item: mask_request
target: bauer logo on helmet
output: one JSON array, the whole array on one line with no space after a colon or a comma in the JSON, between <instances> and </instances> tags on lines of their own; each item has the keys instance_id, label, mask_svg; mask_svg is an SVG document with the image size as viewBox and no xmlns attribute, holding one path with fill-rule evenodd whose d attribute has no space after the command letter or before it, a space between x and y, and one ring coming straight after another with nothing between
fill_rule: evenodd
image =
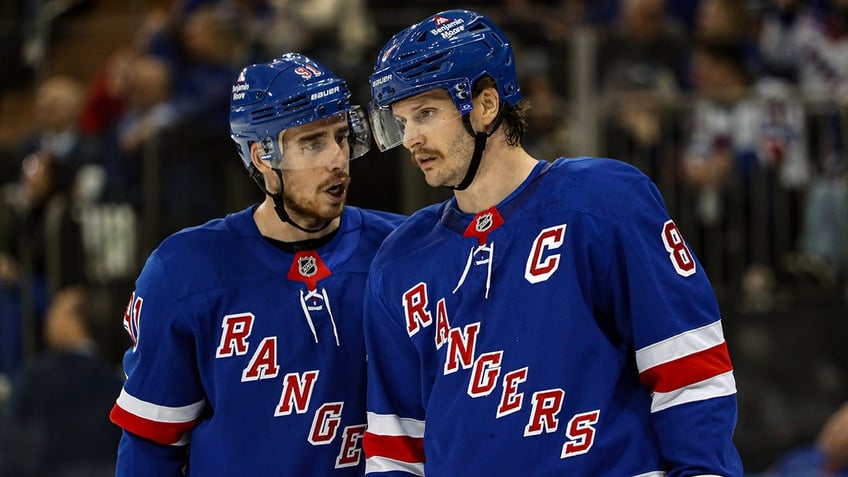
<instances>
[{"instance_id":1,"label":"bauer logo on helmet","mask_svg":"<svg viewBox=\"0 0 848 477\"><path fill-rule=\"evenodd\" d=\"M339 86L335 86L335 87L322 91L311 94L310 99L312 101L326 97L337 93L341 90Z\"/></svg>"}]
</instances>

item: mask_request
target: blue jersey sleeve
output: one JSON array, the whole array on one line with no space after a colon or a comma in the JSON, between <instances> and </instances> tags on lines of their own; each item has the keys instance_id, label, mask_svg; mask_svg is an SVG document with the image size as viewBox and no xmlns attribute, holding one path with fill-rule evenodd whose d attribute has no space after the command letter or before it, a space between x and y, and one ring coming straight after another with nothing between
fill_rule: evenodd
<instances>
[{"instance_id":1,"label":"blue jersey sleeve","mask_svg":"<svg viewBox=\"0 0 848 477\"><path fill-rule=\"evenodd\" d=\"M148 260L137 281L135 290L125 313L124 326L132 338L133 344L126 352L124 358L124 369L127 379L111 413L111 419L125 430L149 440L166 445L180 443L194 425L205 405L205 395L200 381L195 357L196 353L189 311L175 293L170 274L174 272L166 268L158 253L154 253ZM132 446L137 440L129 440L124 446Z\"/></svg>"},{"instance_id":2,"label":"blue jersey sleeve","mask_svg":"<svg viewBox=\"0 0 848 477\"><path fill-rule=\"evenodd\" d=\"M115 477L147 477L151 476L166 477L181 477L185 475L184 470L187 460L187 446L163 445L124 431L118 449L118 456Z\"/></svg>"},{"instance_id":3,"label":"blue jersey sleeve","mask_svg":"<svg viewBox=\"0 0 848 477\"><path fill-rule=\"evenodd\" d=\"M368 425L363 445L366 455L366 475L378 475L382 477L398 477L412 475L423 475L424 454L423 450L424 412L421 383L421 364L417 359L418 353L397 313L391 312L380 294L382 278L378 272L373 270L368 279L364 304L365 339L368 356L367 406L368 414Z\"/></svg>"},{"instance_id":4,"label":"blue jersey sleeve","mask_svg":"<svg viewBox=\"0 0 848 477\"><path fill-rule=\"evenodd\" d=\"M611 265L606 256L597 260L610 276L610 283L620 284L606 289L611 296L604 302L611 303L619 332L633 345L640 379L651 395L651 414L662 454L669 467L668 476L709 475L742 476L741 460L731 441L737 418L736 389L732 366L723 334L718 305L706 273L685 240L682 232L668 214L659 192L646 177L639 177L621 196L621 215L615 226L608 249L617 251Z\"/></svg>"}]
</instances>

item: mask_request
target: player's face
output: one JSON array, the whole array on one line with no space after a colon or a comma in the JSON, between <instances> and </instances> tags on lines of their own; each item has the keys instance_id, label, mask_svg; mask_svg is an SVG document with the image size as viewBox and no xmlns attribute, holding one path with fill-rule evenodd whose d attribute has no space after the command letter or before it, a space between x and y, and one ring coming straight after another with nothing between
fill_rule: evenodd
<instances>
[{"instance_id":1,"label":"player's face","mask_svg":"<svg viewBox=\"0 0 848 477\"><path fill-rule=\"evenodd\" d=\"M411 160L424 174L426 182L433 187L458 185L464 177L473 152L474 142L462 123L461 115L446 90L436 89L398 101L391 106L395 117L403 126L403 145L412 155Z\"/></svg>"},{"instance_id":2,"label":"player's face","mask_svg":"<svg viewBox=\"0 0 848 477\"><path fill-rule=\"evenodd\" d=\"M283 158L280 165L284 180L284 198L287 209L292 218L308 223L312 221L318 223L335 218L341 214L344 206L350 181L349 170L350 151L349 144L349 128L346 115L343 113L338 115L284 131L279 138Z\"/></svg>"}]
</instances>

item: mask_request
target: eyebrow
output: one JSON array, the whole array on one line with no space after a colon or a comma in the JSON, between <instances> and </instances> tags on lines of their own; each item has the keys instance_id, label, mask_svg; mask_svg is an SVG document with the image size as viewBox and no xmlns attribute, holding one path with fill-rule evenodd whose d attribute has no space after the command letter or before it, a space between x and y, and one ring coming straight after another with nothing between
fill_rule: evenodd
<instances>
[{"instance_id":1,"label":"eyebrow","mask_svg":"<svg viewBox=\"0 0 848 477\"><path fill-rule=\"evenodd\" d=\"M319 130L312 133L308 133L304 135L297 138L296 141L299 143L303 143L313 141L317 139L323 138L327 136L331 133L335 135L336 134L341 133L347 130L348 128L347 124L341 125L333 131L328 131L325 129Z\"/></svg>"},{"instance_id":2,"label":"eyebrow","mask_svg":"<svg viewBox=\"0 0 848 477\"><path fill-rule=\"evenodd\" d=\"M315 132L306 134L297 138L296 141L298 143L304 143L316 140L327 136L328 134L326 130L320 130Z\"/></svg>"},{"instance_id":3,"label":"eyebrow","mask_svg":"<svg viewBox=\"0 0 848 477\"><path fill-rule=\"evenodd\" d=\"M432 107L432 102L437 101L451 101L450 94L442 89L435 89L421 94L415 98L411 98L407 106L410 110L417 111L425 107Z\"/></svg>"}]
</instances>

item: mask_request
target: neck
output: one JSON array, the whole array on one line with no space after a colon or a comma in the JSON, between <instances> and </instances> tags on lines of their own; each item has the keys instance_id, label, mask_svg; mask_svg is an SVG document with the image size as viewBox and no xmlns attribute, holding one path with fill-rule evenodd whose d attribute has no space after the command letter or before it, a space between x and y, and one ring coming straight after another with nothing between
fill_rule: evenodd
<instances>
[{"instance_id":1,"label":"neck","mask_svg":"<svg viewBox=\"0 0 848 477\"><path fill-rule=\"evenodd\" d=\"M295 242L319 238L337 229L339 225L340 221L339 217L334 218L328 226L317 232L311 233L300 230L288 223L281 221L274 209L274 205L273 201L270 197L266 196L264 200L255 211L253 215L254 220L261 234L266 237L284 242ZM324 220L309 220L299 217L292 217L292 220L300 221L297 224L310 228L317 228L324 224Z\"/></svg>"},{"instance_id":2,"label":"neck","mask_svg":"<svg viewBox=\"0 0 848 477\"><path fill-rule=\"evenodd\" d=\"M528 176L537 163L536 159L531 156L521 147L507 145L502 135L496 134L490 138L485 151L477 174L469 187L461 191L454 191L458 207L465 213L478 213L498 204L517 188Z\"/></svg>"}]
</instances>

